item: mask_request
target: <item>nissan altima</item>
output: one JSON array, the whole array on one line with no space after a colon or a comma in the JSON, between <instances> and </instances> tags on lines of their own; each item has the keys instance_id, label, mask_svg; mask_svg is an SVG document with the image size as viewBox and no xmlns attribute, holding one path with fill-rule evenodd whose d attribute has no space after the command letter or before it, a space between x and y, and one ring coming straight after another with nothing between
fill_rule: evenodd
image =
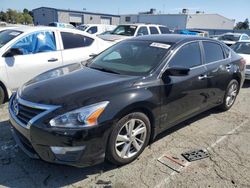
<instances>
[{"instance_id":1,"label":"nissan altima","mask_svg":"<svg viewBox=\"0 0 250 188\"><path fill-rule=\"evenodd\" d=\"M202 37L175 35L170 34L138 37L121 42L109 48L82 66L75 64L59 68L43 74L28 82L15 93L11 98L9 105L11 128L14 138L22 150L32 158L39 158L48 162L57 163L81 167L93 165L107 160L118 165L123 165L129 163L138 157L149 143L161 132L185 120L214 107L218 107L223 110L229 110L233 105L244 80L245 61L225 44L215 40Z\"/></svg>"}]
</instances>

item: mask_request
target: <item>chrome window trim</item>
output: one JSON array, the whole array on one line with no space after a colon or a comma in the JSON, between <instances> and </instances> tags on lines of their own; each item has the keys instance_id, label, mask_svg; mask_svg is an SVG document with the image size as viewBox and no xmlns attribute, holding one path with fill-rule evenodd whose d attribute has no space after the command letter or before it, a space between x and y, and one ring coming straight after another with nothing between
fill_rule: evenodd
<instances>
[{"instance_id":1,"label":"chrome window trim","mask_svg":"<svg viewBox=\"0 0 250 188\"><path fill-rule=\"evenodd\" d=\"M170 55L170 56L162 69L157 77L158 79L161 78L161 77L163 73L166 69L169 63L177 52L184 46L188 44L197 42L199 45L199 48L200 46L199 42L200 43L201 40L196 40L194 41L189 41L185 43L184 43L174 50ZM192 70L196 68L200 68L200 67L204 66L202 58L202 51L201 51L202 49L200 48L201 55L201 60L202 64L200 65L198 65L194 67L190 68L190 70Z\"/></svg>"},{"instance_id":2,"label":"chrome window trim","mask_svg":"<svg viewBox=\"0 0 250 188\"><path fill-rule=\"evenodd\" d=\"M181 48L185 45L195 42L198 42L199 43L201 51L201 56L204 56L204 51L203 44L200 44L202 42L210 42L215 43L221 46L223 53L225 53L225 50L223 49L223 45L219 44L221 43L216 41L204 39L198 39L200 40L190 41L184 43L176 49L175 49L172 54L171 52L169 59L167 56L168 60L167 61L161 70L158 76L157 75L157 79L161 78L161 77L163 73L166 69L170 61L173 57L179 50ZM217 63L219 63L219 62L231 59L232 55L231 49L229 49L230 51L230 53L228 57L224 59L218 61L207 63L203 62L205 60L202 60L202 64L203 65L199 65L191 68L189 69L192 70L197 68L204 67L202 66L206 67L206 65ZM202 49L201 47L202 45Z\"/></svg>"},{"instance_id":3,"label":"chrome window trim","mask_svg":"<svg viewBox=\"0 0 250 188\"><path fill-rule=\"evenodd\" d=\"M9 112L12 118L22 127L26 129L30 129L31 125L36 121L42 117L57 109L62 106L50 105L41 104L30 102L22 99L17 95L19 94L13 94L13 95L10 100L9 105ZM12 108L13 100L17 99L15 100L17 100L19 104L32 108L36 109L45 110L45 111L35 116L29 121L27 125L23 124L16 116L14 113Z\"/></svg>"}]
</instances>

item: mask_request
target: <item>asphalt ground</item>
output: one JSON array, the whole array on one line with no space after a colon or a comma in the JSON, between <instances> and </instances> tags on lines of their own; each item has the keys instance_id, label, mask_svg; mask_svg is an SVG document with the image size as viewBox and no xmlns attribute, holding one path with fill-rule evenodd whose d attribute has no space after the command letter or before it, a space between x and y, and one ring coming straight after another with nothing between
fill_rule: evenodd
<instances>
[{"instance_id":1,"label":"asphalt ground","mask_svg":"<svg viewBox=\"0 0 250 188\"><path fill-rule=\"evenodd\" d=\"M38 160L34 160L27 157L17 146L11 135L8 120L7 104L0 106L0 187L78 187L115 187L119 188L132 187L196 187L250 187L250 82L246 82L241 90L235 103L232 109L226 112L222 112L216 109L212 109L174 127L158 136L156 140L146 148L139 158L130 164L120 167L107 163L81 169L67 166L51 164ZM181 156L181 154L192 150L203 150L209 154L209 157L197 161L189 162Z\"/></svg>"}]
</instances>

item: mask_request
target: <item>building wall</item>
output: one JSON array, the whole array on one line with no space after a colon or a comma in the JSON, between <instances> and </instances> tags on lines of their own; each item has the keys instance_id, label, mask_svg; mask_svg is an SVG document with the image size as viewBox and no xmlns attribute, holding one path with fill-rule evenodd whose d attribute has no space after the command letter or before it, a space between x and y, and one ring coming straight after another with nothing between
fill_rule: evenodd
<instances>
[{"instance_id":1,"label":"building wall","mask_svg":"<svg viewBox=\"0 0 250 188\"><path fill-rule=\"evenodd\" d=\"M52 22L56 22L57 20L57 11L55 9L51 9L41 8L40 9L36 9L33 11L34 19L34 24L37 25L47 25Z\"/></svg>"},{"instance_id":2,"label":"building wall","mask_svg":"<svg viewBox=\"0 0 250 188\"><path fill-rule=\"evenodd\" d=\"M235 20L231 20L220 15L216 14L190 14L189 16L188 14L187 24L187 28L189 29L193 28L206 29L232 29L234 28Z\"/></svg>"},{"instance_id":3,"label":"building wall","mask_svg":"<svg viewBox=\"0 0 250 188\"><path fill-rule=\"evenodd\" d=\"M164 25L170 28L171 29L185 29L186 27L186 25L187 15L183 15L175 14L172 15L168 14L161 14L157 15L147 14L141 14L137 15L122 15L120 19L120 24L138 23L157 24ZM128 21L129 20L131 21Z\"/></svg>"},{"instance_id":4,"label":"building wall","mask_svg":"<svg viewBox=\"0 0 250 188\"><path fill-rule=\"evenodd\" d=\"M64 12L58 11L58 21L57 19L58 22L69 23L70 21L69 16L69 12Z\"/></svg>"},{"instance_id":5,"label":"building wall","mask_svg":"<svg viewBox=\"0 0 250 188\"><path fill-rule=\"evenodd\" d=\"M151 15L153 16L147 15L140 15L139 18L139 22L142 23L146 23L157 24L164 25L171 29L184 29L186 28L186 24L187 16L185 15Z\"/></svg>"},{"instance_id":6,"label":"building wall","mask_svg":"<svg viewBox=\"0 0 250 188\"><path fill-rule=\"evenodd\" d=\"M61 9L57 9L46 7L42 7L33 10L35 25L47 25L51 22L59 22L68 23L72 22L76 24L76 25L81 24L101 24L101 18L110 18L112 26L113 25L118 25L120 21L120 17L114 15L104 14L94 13L90 13L78 11L65 10Z\"/></svg>"}]
</instances>

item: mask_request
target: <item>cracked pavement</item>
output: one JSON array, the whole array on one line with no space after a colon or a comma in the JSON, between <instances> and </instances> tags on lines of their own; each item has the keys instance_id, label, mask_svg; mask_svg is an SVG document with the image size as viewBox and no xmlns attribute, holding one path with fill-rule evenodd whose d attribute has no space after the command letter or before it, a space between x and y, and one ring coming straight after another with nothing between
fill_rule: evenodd
<instances>
[{"instance_id":1,"label":"cracked pavement","mask_svg":"<svg viewBox=\"0 0 250 188\"><path fill-rule=\"evenodd\" d=\"M232 187L250 187L250 100L250 82L246 82L243 87L233 108L227 112L221 112L215 109L203 113L196 117L176 126L172 129L163 133L149 146L145 150L139 158L139 159L125 166L119 167L106 163L91 167L81 169L72 167L51 164L38 160L29 159L16 145L11 136L8 124L8 120L7 105L0 106L0 187L98 187L117 187L121 188L130 187ZM175 172L166 166L156 160L163 155L168 155L182 159L180 154L195 149L207 149L210 155L209 157L201 160L189 163L187 167L181 168L180 173Z\"/></svg>"}]
</instances>

